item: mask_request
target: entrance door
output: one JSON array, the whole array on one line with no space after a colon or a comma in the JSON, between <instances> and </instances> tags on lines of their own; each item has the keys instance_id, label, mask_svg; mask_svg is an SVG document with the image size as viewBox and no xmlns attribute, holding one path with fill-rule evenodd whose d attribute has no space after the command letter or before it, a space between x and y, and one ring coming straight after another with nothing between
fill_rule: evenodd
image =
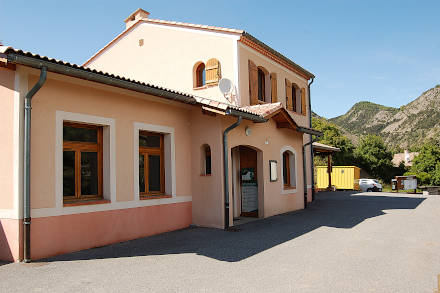
<instances>
[{"instance_id":1,"label":"entrance door","mask_svg":"<svg viewBox=\"0 0 440 293\"><path fill-rule=\"evenodd\" d=\"M240 146L240 174L241 196L241 216L248 217L258 217L258 196L257 173L257 152L251 148Z\"/></svg>"}]
</instances>

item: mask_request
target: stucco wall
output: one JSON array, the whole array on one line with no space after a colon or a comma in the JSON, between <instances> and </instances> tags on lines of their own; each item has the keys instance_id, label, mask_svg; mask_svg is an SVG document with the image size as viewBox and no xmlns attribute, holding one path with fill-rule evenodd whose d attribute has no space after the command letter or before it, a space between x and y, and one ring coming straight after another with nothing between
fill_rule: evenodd
<instances>
[{"instance_id":1,"label":"stucco wall","mask_svg":"<svg viewBox=\"0 0 440 293\"><path fill-rule=\"evenodd\" d=\"M194 109L191 114L192 136L192 170L191 170L193 181L193 224L210 227L223 228L223 179L222 128L221 120L219 116L214 117L201 114L200 109ZM202 176L201 171L204 160L202 158L203 154L201 148L204 144L208 144L211 149L211 163L212 169L211 176Z\"/></svg>"},{"instance_id":2,"label":"stucco wall","mask_svg":"<svg viewBox=\"0 0 440 293\"><path fill-rule=\"evenodd\" d=\"M23 225L22 220L14 219L0 219L0 260L11 261L18 260L22 254L22 248L20 239L22 238L22 229Z\"/></svg>"},{"instance_id":3,"label":"stucco wall","mask_svg":"<svg viewBox=\"0 0 440 293\"><path fill-rule=\"evenodd\" d=\"M282 102L285 107L286 105L286 94L285 79L287 79L291 82L296 84L301 88L305 88L306 92L306 98L308 94L307 89L308 81L302 77L283 66L243 44L239 42L238 47L240 66L239 64L240 95L241 103L244 105L250 105L249 88L249 76L248 61L250 60L255 63L256 66L262 66L270 73L277 73L277 101ZM292 111L289 111L298 125L308 127L308 116L305 116ZM307 109L308 112L308 99L306 99Z\"/></svg>"},{"instance_id":4,"label":"stucco wall","mask_svg":"<svg viewBox=\"0 0 440 293\"><path fill-rule=\"evenodd\" d=\"M248 60L252 61L258 66L264 67L269 73L273 72L277 74L277 101L282 103L286 108L286 94L285 79L287 79L291 82L297 84L300 88L304 88L306 92L306 103L307 115L305 116L292 111L289 111L296 123L300 126L309 127L309 121L310 117L308 99L308 81L302 77L263 55L241 43L238 44L239 59L239 69L240 91L240 98L243 105L250 105L249 94L249 79ZM310 147L306 147L307 179L307 185L311 185L310 151ZM303 144L309 142L309 135L305 135L303 138ZM310 199L311 201L311 194L309 194Z\"/></svg>"},{"instance_id":5,"label":"stucco wall","mask_svg":"<svg viewBox=\"0 0 440 293\"><path fill-rule=\"evenodd\" d=\"M302 134L289 129L280 129L276 127L276 123L271 119L266 123L253 123L245 120L239 127L231 131L229 135L229 148L231 149L237 146L242 145L249 146L262 152L262 169L257 172L263 172L264 176L264 183L259 182L259 188L264 187L264 207L263 216L267 217L278 214L300 209L304 207L302 163ZM295 150L296 156L296 191L292 193L283 194L284 189L281 177L282 170L281 149L286 146L290 146ZM278 180L275 182L270 182L269 165L269 160L276 160L278 163ZM223 119L223 127L225 128L234 122L234 118ZM246 136L245 131L246 127L251 127L251 134ZM233 202L232 193L232 184L230 184L230 202ZM230 168L230 182L232 182L232 168ZM232 166L232 161L230 156L228 165ZM231 213L231 221L232 219L232 211Z\"/></svg>"},{"instance_id":6,"label":"stucco wall","mask_svg":"<svg viewBox=\"0 0 440 293\"><path fill-rule=\"evenodd\" d=\"M2 68L0 68L0 139L1 137L0 149L0 209L13 209L13 191L14 193L13 182L14 155L13 144L13 135L14 123L13 119L14 107L14 85L15 71Z\"/></svg>"},{"instance_id":7,"label":"stucco wall","mask_svg":"<svg viewBox=\"0 0 440 293\"><path fill-rule=\"evenodd\" d=\"M219 59L222 76L235 81L234 55L236 56L236 37L230 35L155 24L147 23L140 23L116 41L90 62L87 66L149 83L166 87L200 96L225 102L224 98L216 86L200 90L193 90L193 67L199 60L205 63L211 58ZM139 46L139 39L144 39L144 46Z\"/></svg>"},{"instance_id":8,"label":"stucco wall","mask_svg":"<svg viewBox=\"0 0 440 293\"><path fill-rule=\"evenodd\" d=\"M59 254L91 248L166 232L187 227L191 224L191 201L182 203L125 209L101 212L67 215L56 217L46 217L33 219L31 233L31 256L34 260Z\"/></svg>"},{"instance_id":9,"label":"stucco wall","mask_svg":"<svg viewBox=\"0 0 440 293\"><path fill-rule=\"evenodd\" d=\"M55 120L56 110L92 115L114 119L116 130L115 139L116 159L116 198L118 202L134 200L134 188L133 184L134 168L134 140L133 123L138 122L173 127L175 131L175 138L176 182L176 195L191 195L191 178L186 169L192 164L189 154L191 150L190 131L187 108L153 101L140 99L122 95L116 92L94 88L91 83L83 82L83 86L52 79L50 73L46 83L33 99L32 132L31 186L32 202L32 208L50 208L55 206ZM28 81L31 86L36 80L36 76L32 76Z\"/></svg>"}]
</instances>

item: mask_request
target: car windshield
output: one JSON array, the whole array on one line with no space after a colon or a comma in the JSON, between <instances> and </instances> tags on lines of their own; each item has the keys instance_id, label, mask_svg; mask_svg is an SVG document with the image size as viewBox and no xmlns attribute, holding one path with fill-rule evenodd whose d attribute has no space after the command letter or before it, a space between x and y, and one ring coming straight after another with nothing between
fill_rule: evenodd
<instances>
[{"instance_id":1,"label":"car windshield","mask_svg":"<svg viewBox=\"0 0 440 293\"><path fill-rule=\"evenodd\" d=\"M375 183L379 183L379 181L377 180L373 180Z\"/></svg>"}]
</instances>

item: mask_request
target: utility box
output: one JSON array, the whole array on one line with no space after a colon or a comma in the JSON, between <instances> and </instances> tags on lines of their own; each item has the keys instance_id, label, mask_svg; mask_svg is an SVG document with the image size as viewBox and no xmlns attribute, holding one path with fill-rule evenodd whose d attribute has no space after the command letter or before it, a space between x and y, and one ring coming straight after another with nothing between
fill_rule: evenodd
<instances>
[{"instance_id":1,"label":"utility box","mask_svg":"<svg viewBox=\"0 0 440 293\"><path fill-rule=\"evenodd\" d=\"M336 189L351 190L359 190L360 168L355 166L332 166L331 179L331 186L335 186ZM329 181L328 166L316 166L316 181L317 189L320 190L327 189L329 186Z\"/></svg>"}]
</instances>

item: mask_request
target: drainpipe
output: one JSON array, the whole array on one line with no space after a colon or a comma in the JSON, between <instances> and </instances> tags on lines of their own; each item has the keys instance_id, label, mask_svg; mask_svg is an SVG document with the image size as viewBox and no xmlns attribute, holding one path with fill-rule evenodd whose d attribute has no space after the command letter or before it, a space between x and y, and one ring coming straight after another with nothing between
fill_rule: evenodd
<instances>
[{"instance_id":1,"label":"drainpipe","mask_svg":"<svg viewBox=\"0 0 440 293\"><path fill-rule=\"evenodd\" d=\"M310 149L310 153L311 171L311 175L312 195L312 202L313 202L315 198L315 194L314 175L314 159L313 148L311 145ZM311 98L311 85L312 85L314 81L314 77L312 77L311 81L308 85L308 89L309 109L309 128L312 128L312 117ZM312 142L312 135L309 135L310 142ZM305 151L304 154L305 156Z\"/></svg>"},{"instance_id":2,"label":"drainpipe","mask_svg":"<svg viewBox=\"0 0 440 293\"><path fill-rule=\"evenodd\" d=\"M226 231L229 227L229 174L228 157L229 159L228 150L228 143L227 136L229 132L240 125L242 121L242 116L238 116L238 118L236 122L228 127L223 133L223 148L224 170L224 215L225 213L224 222L224 228Z\"/></svg>"},{"instance_id":3,"label":"drainpipe","mask_svg":"<svg viewBox=\"0 0 440 293\"><path fill-rule=\"evenodd\" d=\"M42 86L46 80L47 72L46 66L41 68L40 76L38 81L29 92L25 95L24 116L24 175L24 193L23 206L24 218L23 225L24 223L23 246L23 256L24 258L23 261L28 264L31 260L30 253L30 227L31 223L30 202L30 151L31 129L31 102L33 97L38 91Z\"/></svg>"},{"instance_id":4,"label":"drainpipe","mask_svg":"<svg viewBox=\"0 0 440 293\"><path fill-rule=\"evenodd\" d=\"M307 207L307 174L306 167L305 152L305 148L309 145L312 145L315 140L312 139L312 135L310 135L310 141L303 145L302 149L303 159L303 166L304 184L304 209L308 208ZM311 146L312 150L313 153L313 147ZM312 171L312 177L313 175L313 169ZM312 178L312 184L313 182L313 176ZM312 200L313 202L313 197ZM312 158L313 160L313 157ZM313 167L313 164L312 165ZM313 193L312 194L313 196Z\"/></svg>"}]
</instances>

